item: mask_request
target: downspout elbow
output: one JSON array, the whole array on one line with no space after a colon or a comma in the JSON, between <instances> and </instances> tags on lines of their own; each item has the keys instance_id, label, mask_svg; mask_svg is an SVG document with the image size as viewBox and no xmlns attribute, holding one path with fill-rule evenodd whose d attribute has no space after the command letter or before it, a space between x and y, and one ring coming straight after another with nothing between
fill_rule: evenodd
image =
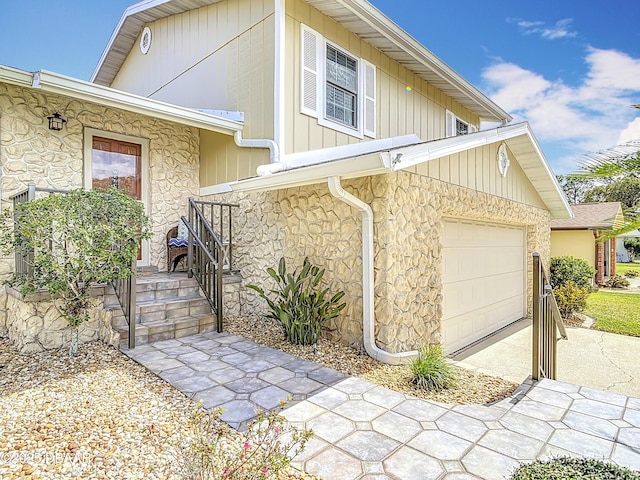
<instances>
[{"instance_id":1,"label":"downspout elbow","mask_svg":"<svg viewBox=\"0 0 640 480\"><path fill-rule=\"evenodd\" d=\"M374 257L373 212L369 205L343 189L340 182L340 177L328 177L328 187L333 196L362 212L362 265L363 311L363 341L365 350L369 356L381 362L393 365L399 365L418 356L419 351L410 351L398 353L392 353L383 350L376 345L374 335L375 318L374 307Z\"/></svg>"},{"instance_id":2,"label":"downspout elbow","mask_svg":"<svg viewBox=\"0 0 640 480\"><path fill-rule=\"evenodd\" d=\"M244 148L268 148L270 152L270 163L277 164L280 162L280 157L279 146L274 140L268 139L243 139L241 131L238 130L234 132L234 140L237 146Z\"/></svg>"}]
</instances>

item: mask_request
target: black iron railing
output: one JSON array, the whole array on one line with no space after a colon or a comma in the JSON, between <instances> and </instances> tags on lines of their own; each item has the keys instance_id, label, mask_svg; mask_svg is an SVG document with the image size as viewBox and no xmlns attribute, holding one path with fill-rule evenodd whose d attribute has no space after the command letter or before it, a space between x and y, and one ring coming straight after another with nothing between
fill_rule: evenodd
<instances>
[{"instance_id":1,"label":"black iron railing","mask_svg":"<svg viewBox=\"0 0 640 480\"><path fill-rule=\"evenodd\" d=\"M136 313L136 285L137 257L134 257L131 264L130 275L127 277L113 281L112 284L117 298L125 317L128 327L128 349L135 349L135 335ZM128 241L138 244L137 240L131 239Z\"/></svg>"},{"instance_id":2,"label":"black iron railing","mask_svg":"<svg viewBox=\"0 0 640 480\"><path fill-rule=\"evenodd\" d=\"M187 260L189 277L195 277L216 316L216 331L222 332L223 307L222 303L223 273L229 273L233 272L232 227L232 209L239 205L198 201L190 198L188 218L181 217L189 232L189 246ZM218 231L213 230L217 227Z\"/></svg>"},{"instance_id":3,"label":"black iron railing","mask_svg":"<svg viewBox=\"0 0 640 480\"><path fill-rule=\"evenodd\" d=\"M70 193L66 190L38 187L32 182L28 184L26 189L10 197L13 203L13 208L15 225L14 228L19 230L19 220L18 213L21 204L35 200L40 192L47 195L54 194L65 194ZM33 274L33 250L25 246L20 246L14 251L15 270L19 275L27 276Z\"/></svg>"},{"instance_id":4,"label":"black iron railing","mask_svg":"<svg viewBox=\"0 0 640 480\"><path fill-rule=\"evenodd\" d=\"M557 369L557 349L558 333L563 339L567 339L566 330L556 301L550 283L547 278L539 253L533 253L533 337L532 360L532 377L534 381L543 378L556 379Z\"/></svg>"}]
</instances>

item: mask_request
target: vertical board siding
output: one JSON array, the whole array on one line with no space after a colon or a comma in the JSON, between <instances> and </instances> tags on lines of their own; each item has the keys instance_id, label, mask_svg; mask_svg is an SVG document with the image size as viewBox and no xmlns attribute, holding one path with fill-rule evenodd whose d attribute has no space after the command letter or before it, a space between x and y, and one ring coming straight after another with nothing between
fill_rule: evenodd
<instances>
[{"instance_id":1,"label":"vertical board siding","mask_svg":"<svg viewBox=\"0 0 640 480\"><path fill-rule=\"evenodd\" d=\"M273 138L275 41L274 4L273 0L225 0L218 3L161 19L149 24L152 31L152 44L147 55L142 55L136 42L111 85L116 88L159 100L195 108L241 111L245 113L244 138ZM207 137L202 146L201 186L213 185L255 175L255 166L268 162L267 150L239 149L230 137L216 135ZM217 138L220 142L210 142L211 138Z\"/></svg>"},{"instance_id":2,"label":"vertical board siding","mask_svg":"<svg viewBox=\"0 0 640 480\"><path fill-rule=\"evenodd\" d=\"M514 155L510 153L511 163L506 177L502 177L498 169L496 156L498 144L491 144L426 162L407 170L414 173L500 197L541 208L546 208L544 203L535 189L515 159Z\"/></svg>"},{"instance_id":3,"label":"vertical board siding","mask_svg":"<svg viewBox=\"0 0 640 480\"><path fill-rule=\"evenodd\" d=\"M449 109L462 119L473 124L478 124L480 118L369 44L301 0L286 0L286 23L287 51L285 61L285 77L287 97L285 101L286 111L285 152L291 153L356 143L369 140L355 137L318 125L317 119L300 113L300 23L305 24L344 49L376 66L376 120L377 127L376 138L383 138L414 133L425 141L444 137L445 110Z\"/></svg>"}]
</instances>

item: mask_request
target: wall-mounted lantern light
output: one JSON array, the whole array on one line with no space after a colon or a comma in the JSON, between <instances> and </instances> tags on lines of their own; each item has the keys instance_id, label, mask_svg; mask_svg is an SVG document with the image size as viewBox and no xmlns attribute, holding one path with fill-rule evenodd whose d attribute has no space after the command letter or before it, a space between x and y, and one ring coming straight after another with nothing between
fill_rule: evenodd
<instances>
[{"instance_id":1,"label":"wall-mounted lantern light","mask_svg":"<svg viewBox=\"0 0 640 480\"><path fill-rule=\"evenodd\" d=\"M67 121L67 120L63 118L61 114L57 112L55 112L55 113L47 117L49 124L49 128L50 130L59 131L64 127L64 125Z\"/></svg>"}]
</instances>

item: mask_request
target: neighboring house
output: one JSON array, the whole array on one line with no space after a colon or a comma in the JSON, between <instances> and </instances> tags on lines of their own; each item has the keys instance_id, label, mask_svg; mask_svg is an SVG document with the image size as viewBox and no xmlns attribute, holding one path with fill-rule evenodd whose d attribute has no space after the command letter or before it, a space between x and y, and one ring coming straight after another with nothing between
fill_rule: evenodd
<instances>
[{"instance_id":1,"label":"neighboring house","mask_svg":"<svg viewBox=\"0 0 640 480\"><path fill-rule=\"evenodd\" d=\"M632 257L629 252L625 247L624 243L626 239L636 238L635 239L640 238L640 231L635 230L630 232L619 235L616 238L616 261L625 263L633 261Z\"/></svg>"},{"instance_id":2,"label":"neighboring house","mask_svg":"<svg viewBox=\"0 0 640 480\"><path fill-rule=\"evenodd\" d=\"M621 204L616 202L579 204L570 206L575 216L571 219L556 219L551 221L551 257L569 255L586 260L596 271L595 282L599 285L604 283L605 278L615 275L615 268L617 247L615 238L602 241L601 236L607 231L614 230L623 226L624 220Z\"/></svg>"},{"instance_id":3,"label":"neighboring house","mask_svg":"<svg viewBox=\"0 0 640 480\"><path fill-rule=\"evenodd\" d=\"M129 121L107 122L99 127L102 137L143 145L149 137L196 148L192 156L159 148L155 162L141 159L148 178L172 178L184 169L198 176L179 193L159 189L147 196L157 231L147 263L163 268L164 243L159 238L186 213L186 195L240 204L234 217L234 263L245 283L267 283L265 270L285 255L290 265L300 265L305 256L326 269L331 288L345 290L349 307L326 328L329 338L364 347L373 356L394 363L426 342L443 341L448 351L458 350L531 313L532 282L531 255L537 250L547 262L550 256L549 219L571 217L569 206L528 124L508 125L509 115L365 0L298 0L269 2L261 0L151 0L129 7L119 22L91 79L109 96L127 92L122 98L163 102L199 110L185 110L217 125L217 129L198 125L176 138L153 131L130 133L126 140L108 132L126 129ZM265 308L258 297L243 289L240 298L244 315ZM74 128L82 129L94 115L76 121L74 107L82 103L72 100L56 109L74 119ZM505 126L479 131L482 122L500 122ZM70 169L81 175L84 151Z\"/></svg>"}]
</instances>

